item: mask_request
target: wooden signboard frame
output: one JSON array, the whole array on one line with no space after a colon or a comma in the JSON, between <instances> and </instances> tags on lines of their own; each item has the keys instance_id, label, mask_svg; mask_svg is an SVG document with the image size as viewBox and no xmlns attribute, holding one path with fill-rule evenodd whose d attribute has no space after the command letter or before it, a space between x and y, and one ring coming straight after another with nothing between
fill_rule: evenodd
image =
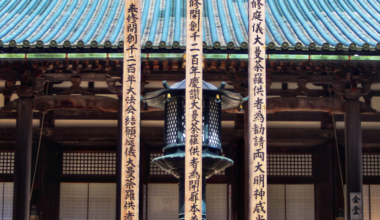
<instances>
[{"instance_id":1,"label":"wooden signboard frame","mask_svg":"<svg viewBox=\"0 0 380 220\"><path fill-rule=\"evenodd\" d=\"M249 29L248 33L249 37L249 101L248 105L249 117L249 165L249 209L248 220L267 220L267 147L266 106L266 77L265 42L265 0L254 0L249 2Z\"/></svg>"},{"instance_id":2,"label":"wooden signboard frame","mask_svg":"<svg viewBox=\"0 0 380 220\"><path fill-rule=\"evenodd\" d=\"M185 194L185 220L202 220L202 139L203 141L202 132L202 96L202 85L203 79L202 75L203 61L203 43L202 39L203 33L202 27L203 9L203 0L187 0L187 16L186 29L187 33L186 38L186 88L185 115L186 119L185 124L186 129L185 166Z\"/></svg>"},{"instance_id":3,"label":"wooden signboard frame","mask_svg":"<svg viewBox=\"0 0 380 220\"><path fill-rule=\"evenodd\" d=\"M125 0L124 45L123 71L122 82L123 87L122 92L122 134L122 145L121 192L121 212L120 216L122 220L139 220L139 188L140 150L140 112L141 80L141 47L140 43L141 33L141 0Z\"/></svg>"}]
</instances>

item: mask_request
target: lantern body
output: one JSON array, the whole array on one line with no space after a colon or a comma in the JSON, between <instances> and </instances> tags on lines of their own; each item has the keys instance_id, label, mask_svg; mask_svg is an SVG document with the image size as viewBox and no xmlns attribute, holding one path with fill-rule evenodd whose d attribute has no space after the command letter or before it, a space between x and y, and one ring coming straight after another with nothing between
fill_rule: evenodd
<instances>
[{"instance_id":1,"label":"lantern body","mask_svg":"<svg viewBox=\"0 0 380 220\"><path fill-rule=\"evenodd\" d=\"M183 151L184 149L186 137L185 130L185 101L183 97L176 97L165 103L165 119L164 152L165 155L175 153L179 151ZM203 100L202 134L198 136L198 141L202 142L203 150L206 150L210 153L216 155L221 155L222 151L221 142L221 103L217 100L211 97L205 97Z\"/></svg>"}]
</instances>

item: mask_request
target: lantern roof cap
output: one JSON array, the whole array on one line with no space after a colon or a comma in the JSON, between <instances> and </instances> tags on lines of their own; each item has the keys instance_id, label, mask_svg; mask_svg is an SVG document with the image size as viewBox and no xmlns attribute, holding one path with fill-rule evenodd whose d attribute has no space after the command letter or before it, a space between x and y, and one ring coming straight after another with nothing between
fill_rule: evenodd
<instances>
[{"instance_id":1,"label":"lantern roof cap","mask_svg":"<svg viewBox=\"0 0 380 220\"><path fill-rule=\"evenodd\" d=\"M165 80L163 83L165 88L174 89L186 89L186 81L185 79L181 81L176 83L169 87L169 85L168 87ZM217 90L220 88L218 88L212 84L202 80L202 86L203 90ZM224 88L225 83L223 81L222 83L223 87ZM224 86L223 84L224 83Z\"/></svg>"},{"instance_id":2,"label":"lantern roof cap","mask_svg":"<svg viewBox=\"0 0 380 220\"><path fill-rule=\"evenodd\" d=\"M164 89L163 89L148 93L141 100L146 103L150 107L161 109L165 109L165 102L167 101L166 94L170 93L174 94L180 91L184 96L184 92L186 88L186 80L181 81L170 86L168 85L166 81L163 81L163 85ZM220 86L217 87L210 83L202 81L202 85L203 91L213 96L213 95L219 94L221 99L222 109L229 109L238 107L242 102L247 101L239 93L235 93L230 91L224 90L225 82L222 82Z\"/></svg>"}]
</instances>

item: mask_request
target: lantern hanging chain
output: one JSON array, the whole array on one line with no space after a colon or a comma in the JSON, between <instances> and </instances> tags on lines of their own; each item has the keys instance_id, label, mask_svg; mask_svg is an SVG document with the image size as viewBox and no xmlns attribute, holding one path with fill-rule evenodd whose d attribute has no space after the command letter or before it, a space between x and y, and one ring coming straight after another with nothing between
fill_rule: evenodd
<instances>
[{"instance_id":1,"label":"lantern hanging chain","mask_svg":"<svg viewBox=\"0 0 380 220\"><path fill-rule=\"evenodd\" d=\"M335 141L336 148L338 160L339 169L341 182L343 193L344 201L346 201L346 197L344 187L343 175L342 174L341 161L339 151L339 147L337 138L336 123L335 118L333 113L331 113L333 122L334 137ZM328 87L330 98L332 98L331 92L332 84L329 84L329 89Z\"/></svg>"},{"instance_id":2,"label":"lantern hanging chain","mask_svg":"<svg viewBox=\"0 0 380 220\"><path fill-rule=\"evenodd\" d=\"M46 111L44 111L43 113L42 111L42 116L40 132L39 138L38 147L36 158L34 170L32 182L30 191L29 202L30 202L32 197L33 191L33 187L35 179L37 168L39 156L40 148L41 147L42 135L44 124L45 117ZM49 87L49 82L47 82L46 94L44 95L46 96L48 95Z\"/></svg>"}]
</instances>

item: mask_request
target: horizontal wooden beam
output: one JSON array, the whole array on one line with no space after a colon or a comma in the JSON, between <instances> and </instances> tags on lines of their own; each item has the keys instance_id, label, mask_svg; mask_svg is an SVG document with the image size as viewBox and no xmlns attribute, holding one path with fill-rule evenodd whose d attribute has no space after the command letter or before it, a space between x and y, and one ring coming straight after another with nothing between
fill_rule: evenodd
<instances>
[{"instance_id":1,"label":"horizontal wooden beam","mask_svg":"<svg viewBox=\"0 0 380 220\"><path fill-rule=\"evenodd\" d=\"M94 150L104 150L108 148L112 149L116 146L118 133L117 128L86 128L62 127L60 128L45 128L43 131L43 138L48 139L66 146L72 146L71 150L77 149L74 146L88 147ZM314 147L328 143L335 143L333 130L313 129L290 129L268 128L268 138L267 136L268 145L271 151L300 151L304 150L308 151ZM141 127L141 140L152 148L160 150L164 145L163 139L164 133L164 128L153 128ZM380 153L380 130L365 130L362 132L363 140L363 151L376 152ZM231 143L239 143L243 146L243 141L244 129L222 128L222 141L223 145ZM16 137L15 128L0 128L0 143L2 150L12 150L15 142ZM337 130L338 143L344 146L344 130ZM33 141L37 142L39 138L40 128L35 127L33 130Z\"/></svg>"},{"instance_id":2,"label":"horizontal wooden beam","mask_svg":"<svg viewBox=\"0 0 380 220\"><path fill-rule=\"evenodd\" d=\"M58 109L60 110L54 110L54 119L61 120L118 120L118 112L107 112L87 110ZM150 112L142 111L140 116L142 120L147 120L151 121L160 120L165 120L165 115L164 111L158 111ZM17 112L0 112L0 119L17 119ZM222 112L222 121L235 121L235 115L224 112ZM33 119L41 119L43 115L39 112L34 112Z\"/></svg>"},{"instance_id":3,"label":"horizontal wooden beam","mask_svg":"<svg viewBox=\"0 0 380 220\"><path fill-rule=\"evenodd\" d=\"M80 96L64 95L52 95L48 96L42 96L33 99L33 110L42 111L58 110L62 109L81 110L88 110L114 113L118 112L118 106L119 104L118 99L114 99L109 97L101 96L79 95ZM267 113L271 113L289 111L306 111L325 112L337 114L341 114L345 112L344 106L345 106L343 101L335 98L313 97L282 97L278 98L267 98ZM6 112L15 111L17 110L18 99L6 104L1 110ZM375 113L376 111L369 106L361 102L361 113ZM244 113L234 109L230 109L225 112L234 113ZM164 111L161 109L148 108L148 111Z\"/></svg>"},{"instance_id":4,"label":"horizontal wooden beam","mask_svg":"<svg viewBox=\"0 0 380 220\"><path fill-rule=\"evenodd\" d=\"M341 100L335 98L313 97L282 97L278 98L267 98L267 113L271 113L289 111L309 111L326 112L336 114L343 114L345 111L344 107L345 102ZM361 113L376 113L376 111L369 106L361 102Z\"/></svg>"},{"instance_id":5,"label":"horizontal wooden beam","mask_svg":"<svg viewBox=\"0 0 380 220\"><path fill-rule=\"evenodd\" d=\"M118 100L109 97L101 96L82 95L78 96L66 95L55 95L57 96L51 95L53 96L44 96L38 97L33 99L33 110L35 110L43 112L52 110L63 109L93 110L95 111L110 112L118 112ZM16 111L17 107L18 99L10 102L5 105L0 111Z\"/></svg>"},{"instance_id":6,"label":"horizontal wooden beam","mask_svg":"<svg viewBox=\"0 0 380 220\"><path fill-rule=\"evenodd\" d=\"M80 77L82 81L97 82L105 82L107 77L107 72L102 73L96 72L85 72L87 73L82 73L81 72ZM45 77L47 81L52 82L56 82L71 81L72 76L78 74L70 73L45 73L43 76ZM121 74L121 69L120 72Z\"/></svg>"},{"instance_id":7,"label":"horizontal wooden beam","mask_svg":"<svg viewBox=\"0 0 380 220\"><path fill-rule=\"evenodd\" d=\"M270 176L269 174L268 179L268 184L314 184L315 178L312 176L304 176L306 177L299 176L295 177L293 176Z\"/></svg>"},{"instance_id":8,"label":"horizontal wooden beam","mask_svg":"<svg viewBox=\"0 0 380 220\"><path fill-rule=\"evenodd\" d=\"M61 143L65 142L68 143L91 142L98 143L96 142L108 141L116 143L118 132L116 127L98 128L89 127L91 128L65 127L60 127L56 128L43 128L43 137L50 140ZM290 143L313 142L313 140L324 141L331 139L333 136L333 132L329 130L309 129L282 129L268 128L268 142L278 143L285 142ZM155 143L163 143L164 133L164 128L141 127L141 140L144 142L151 143L151 145L155 145ZM222 128L222 142L243 142L244 133L244 129ZM13 141L16 137L15 128L0 128L0 140L4 140ZM33 136L34 140L38 140L40 131L37 127L33 129Z\"/></svg>"},{"instance_id":9,"label":"horizontal wooden beam","mask_svg":"<svg viewBox=\"0 0 380 220\"><path fill-rule=\"evenodd\" d=\"M45 79L51 83L58 83L66 81L71 81L72 76L80 76L82 81L95 82L106 82L106 79L111 76L105 71L95 71L87 70L85 71L67 72L45 73L41 75L46 78ZM286 83L293 82L297 83L299 79L307 80L308 83L331 83L336 77L333 75L313 75L297 74L297 72L290 73L288 72L276 72L272 73L267 73L267 76L274 82ZM222 81L230 83L235 80L247 81L248 77L247 72L240 72L234 73L205 71L204 78L205 81ZM176 70L171 73L165 73L161 71L157 71L156 73L146 73L142 76L147 82L156 81L165 81L163 80L180 81L185 78L185 74ZM6 75L2 76L0 73L0 79L5 80L10 77ZM372 79L375 82L380 82L380 76ZM121 69L115 72L117 72L121 74ZM17 71L16 74L11 74L17 77ZM16 77L16 81L18 78Z\"/></svg>"},{"instance_id":10,"label":"horizontal wooden beam","mask_svg":"<svg viewBox=\"0 0 380 220\"><path fill-rule=\"evenodd\" d=\"M118 120L118 113L96 111L86 110L78 110L63 109L59 110L54 110L54 119L61 120ZM294 111L290 111L286 112L278 112L272 113L267 115L267 121L287 121L291 122L304 121L322 121L324 112L316 112ZM158 111L154 112L142 112L141 116L141 120L165 120L164 111ZM380 112L372 114L361 114L361 122L380 122ZM0 119L17 119L17 112L0 112ZM231 114L226 112L222 112L222 121L232 121L236 119L237 115ZM344 114L335 114L335 121L340 122L344 121ZM42 115L40 112L34 112L33 119L41 119Z\"/></svg>"}]
</instances>

